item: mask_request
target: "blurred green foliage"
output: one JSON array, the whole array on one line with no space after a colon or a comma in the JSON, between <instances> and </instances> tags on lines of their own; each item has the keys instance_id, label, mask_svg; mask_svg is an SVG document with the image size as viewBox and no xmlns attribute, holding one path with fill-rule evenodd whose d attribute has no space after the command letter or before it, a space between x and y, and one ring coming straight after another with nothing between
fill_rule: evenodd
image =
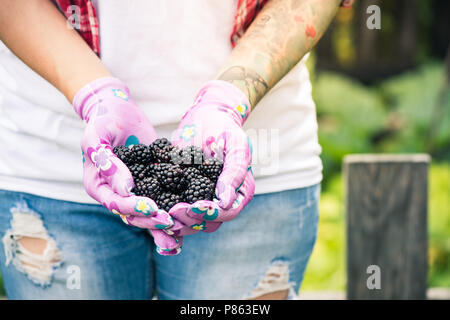
<instances>
[{"instance_id":1,"label":"blurred green foliage","mask_svg":"<svg viewBox=\"0 0 450 320\"><path fill-rule=\"evenodd\" d=\"M354 153L414 153L423 152L430 153L435 161L442 161L450 158L450 90L444 87L444 70L443 63L435 62L430 62L414 70L388 79L370 86L366 86L347 76L336 73L324 71L318 72L312 71L313 94L317 107L319 126L319 139L323 149L322 158L324 165L324 184L326 188L329 178L340 171L342 158L347 154ZM314 57L309 64L310 69L314 70Z\"/></svg>"},{"instance_id":2,"label":"blurred green foliage","mask_svg":"<svg viewBox=\"0 0 450 320\"><path fill-rule=\"evenodd\" d=\"M381 98L377 91L373 88L367 88L347 77L332 73L326 72L322 72L317 78L313 86L313 93L317 105L319 124L319 139L323 149L322 159L324 164L324 172L326 179L336 172L340 170L340 164L344 155L351 153L367 153L373 151L373 147L369 140L371 136L384 127L386 120L386 111L384 110Z\"/></svg>"},{"instance_id":3,"label":"blurred green foliage","mask_svg":"<svg viewBox=\"0 0 450 320\"><path fill-rule=\"evenodd\" d=\"M450 115L450 90L444 86L445 82L443 63L431 61L413 70L372 85L366 86L345 75L324 71L319 72L314 69L315 56L313 55L308 63L313 84L313 94L317 107L319 126L319 139L323 149L321 156L324 164L324 177L320 208L320 221L318 239L306 272L302 290L345 290L345 235L344 202L342 191L341 163L344 156L351 153L429 153L434 157L430 170L429 203L429 286L438 287L450 287Z\"/></svg>"},{"instance_id":4,"label":"blurred green foliage","mask_svg":"<svg viewBox=\"0 0 450 320\"><path fill-rule=\"evenodd\" d=\"M450 165L448 164L434 165L431 167L430 176L431 177L429 195L430 195L429 214L429 261L430 265L429 274L429 286L450 287Z\"/></svg>"},{"instance_id":5,"label":"blurred green foliage","mask_svg":"<svg viewBox=\"0 0 450 320\"><path fill-rule=\"evenodd\" d=\"M392 115L397 122L396 132L391 138L379 146L382 151L391 152L408 152L421 151L428 152L440 159L448 158L450 149L450 89L444 87L444 66L440 63L429 63L415 70L383 82L380 86L380 93L385 100Z\"/></svg>"}]
</instances>

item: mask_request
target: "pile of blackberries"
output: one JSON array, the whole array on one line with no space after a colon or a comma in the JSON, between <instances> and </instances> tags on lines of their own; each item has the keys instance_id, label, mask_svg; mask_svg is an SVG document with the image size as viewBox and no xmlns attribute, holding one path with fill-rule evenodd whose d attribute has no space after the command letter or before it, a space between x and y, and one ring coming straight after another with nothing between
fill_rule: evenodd
<instances>
[{"instance_id":1,"label":"pile of blackberries","mask_svg":"<svg viewBox=\"0 0 450 320\"><path fill-rule=\"evenodd\" d=\"M180 202L193 203L199 200L213 200L215 196L215 187L223 166L222 161L214 158L207 158L200 147L191 146L181 149L173 145L165 138L155 140L151 145L137 144L129 147L123 146L115 147L113 151L121 161L127 165L133 177L135 185L132 191L135 195L149 197L155 201L159 208L168 211L176 204Z\"/></svg>"}]
</instances>

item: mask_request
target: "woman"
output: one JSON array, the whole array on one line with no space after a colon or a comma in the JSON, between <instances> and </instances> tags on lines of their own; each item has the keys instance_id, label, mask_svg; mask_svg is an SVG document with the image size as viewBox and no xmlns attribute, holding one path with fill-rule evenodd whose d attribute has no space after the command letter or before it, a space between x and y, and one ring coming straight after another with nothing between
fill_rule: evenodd
<instances>
[{"instance_id":1,"label":"woman","mask_svg":"<svg viewBox=\"0 0 450 320\"><path fill-rule=\"evenodd\" d=\"M0 160L0 231L3 240L0 254L1 270L9 299L55 298L148 299L155 295L160 299L278 299L295 298L316 238L321 174L320 148L317 138L317 124L305 56L319 40L341 4L341 0L201 1L56 1L56 6L48 0L1 0L0 38L3 43L0 59L0 138L3 154ZM216 187L217 202L175 206L168 212L158 209L154 199L132 195L133 182L129 169L110 152L114 146L151 142L160 137L169 137L179 146L196 144L213 155L223 156L224 168Z\"/></svg>"}]
</instances>

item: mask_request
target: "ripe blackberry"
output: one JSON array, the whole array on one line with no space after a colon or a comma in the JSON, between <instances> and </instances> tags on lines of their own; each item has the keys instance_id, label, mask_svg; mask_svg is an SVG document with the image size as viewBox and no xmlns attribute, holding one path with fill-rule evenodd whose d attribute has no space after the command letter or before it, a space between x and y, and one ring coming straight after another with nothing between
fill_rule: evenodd
<instances>
[{"instance_id":1,"label":"ripe blackberry","mask_svg":"<svg viewBox=\"0 0 450 320\"><path fill-rule=\"evenodd\" d=\"M151 177L147 177L135 183L135 186L132 191L133 192L138 196L143 196L148 197L156 201L159 195L161 190L160 185L157 179Z\"/></svg>"},{"instance_id":2,"label":"ripe blackberry","mask_svg":"<svg viewBox=\"0 0 450 320\"><path fill-rule=\"evenodd\" d=\"M187 166L199 166L202 164L204 156L202 149L196 146L187 146L181 150L182 161L182 165Z\"/></svg>"},{"instance_id":3,"label":"ripe blackberry","mask_svg":"<svg viewBox=\"0 0 450 320\"><path fill-rule=\"evenodd\" d=\"M217 182L218 178L221 173L223 168L223 164L221 160L213 158L209 158L211 159L206 159L201 166L202 173L207 177L209 178L215 183Z\"/></svg>"},{"instance_id":4,"label":"ripe blackberry","mask_svg":"<svg viewBox=\"0 0 450 320\"><path fill-rule=\"evenodd\" d=\"M131 171L132 176L135 181L135 183L139 180L141 180L148 176L149 175L149 171L147 165L142 164L138 163L136 163L129 166L130 173Z\"/></svg>"},{"instance_id":5,"label":"ripe blackberry","mask_svg":"<svg viewBox=\"0 0 450 320\"><path fill-rule=\"evenodd\" d=\"M154 163L149 165L149 169L151 173L151 175L159 180L163 181L163 176L165 173L165 172L169 171L171 164L165 163Z\"/></svg>"},{"instance_id":6,"label":"ripe blackberry","mask_svg":"<svg viewBox=\"0 0 450 320\"><path fill-rule=\"evenodd\" d=\"M157 204L159 208L164 210L168 212L174 205L182 201L181 195L169 192L164 192L159 195L159 196L157 200Z\"/></svg>"},{"instance_id":7,"label":"ripe blackberry","mask_svg":"<svg viewBox=\"0 0 450 320\"><path fill-rule=\"evenodd\" d=\"M173 148L169 140L165 138L160 138L162 139L156 139L149 147L152 156L154 161L161 163L167 163L171 160L170 153Z\"/></svg>"},{"instance_id":8,"label":"ripe blackberry","mask_svg":"<svg viewBox=\"0 0 450 320\"><path fill-rule=\"evenodd\" d=\"M195 167L187 167L186 169L185 167L184 173L187 180L189 182L194 179L195 179L200 176L202 176L202 172L198 169Z\"/></svg>"},{"instance_id":9,"label":"ripe blackberry","mask_svg":"<svg viewBox=\"0 0 450 320\"><path fill-rule=\"evenodd\" d=\"M149 146L142 144L136 144L138 145L133 145L131 148L133 155L135 163L142 164L147 164L152 161L152 154L151 154Z\"/></svg>"},{"instance_id":10,"label":"ripe blackberry","mask_svg":"<svg viewBox=\"0 0 450 320\"><path fill-rule=\"evenodd\" d=\"M182 197L183 201L191 204L199 200L213 200L214 195L214 191L215 185L209 178L201 176L197 176L197 177L191 180L186 190L182 192Z\"/></svg>"},{"instance_id":11,"label":"ripe blackberry","mask_svg":"<svg viewBox=\"0 0 450 320\"><path fill-rule=\"evenodd\" d=\"M128 166L129 166L135 163L136 162L135 159L133 151L128 147L121 145L123 146L120 146L114 147L113 151L116 155L122 162Z\"/></svg>"},{"instance_id":12,"label":"ripe blackberry","mask_svg":"<svg viewBox=\"0 0 450 320\"><path fill-rule=\"evenodd\" d=\"M169 154L170 158L170 163L180 165L183 163L182 150L175 146L173 146L173 147Z\"/></svg>"},{"instance_id":13,"label":"ripe blackberry","mask_svg":"<svg viewBox=\"0 0 450 320\"><path fill-rule=\"evenodd\" d=\"M167 190L174 192L180 192L184 190L187 185L187 181L184 173L180 166L167 163L161 163L152 165L152 173L154 177L156 177L163 187Z\"/></svg>"}]
</instances>

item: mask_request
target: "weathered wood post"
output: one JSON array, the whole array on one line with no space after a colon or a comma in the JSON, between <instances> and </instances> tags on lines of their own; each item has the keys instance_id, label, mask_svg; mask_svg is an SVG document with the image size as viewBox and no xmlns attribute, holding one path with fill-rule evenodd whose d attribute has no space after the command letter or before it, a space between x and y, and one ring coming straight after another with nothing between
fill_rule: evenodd
<instances>
[{"instance_id":1,"label":"weathered wood post","mask_svg":"<svg viewBox=\"0 0 450 320\"><path fill-rule=\"evenodd\" d=\"M347 256L347 299L425 299L427 286L427 226L428 168L431 158L425 154L395 155L371 155L350 155L344 158L344 168L346 199Z\"/></svg>"}]
</instances>

